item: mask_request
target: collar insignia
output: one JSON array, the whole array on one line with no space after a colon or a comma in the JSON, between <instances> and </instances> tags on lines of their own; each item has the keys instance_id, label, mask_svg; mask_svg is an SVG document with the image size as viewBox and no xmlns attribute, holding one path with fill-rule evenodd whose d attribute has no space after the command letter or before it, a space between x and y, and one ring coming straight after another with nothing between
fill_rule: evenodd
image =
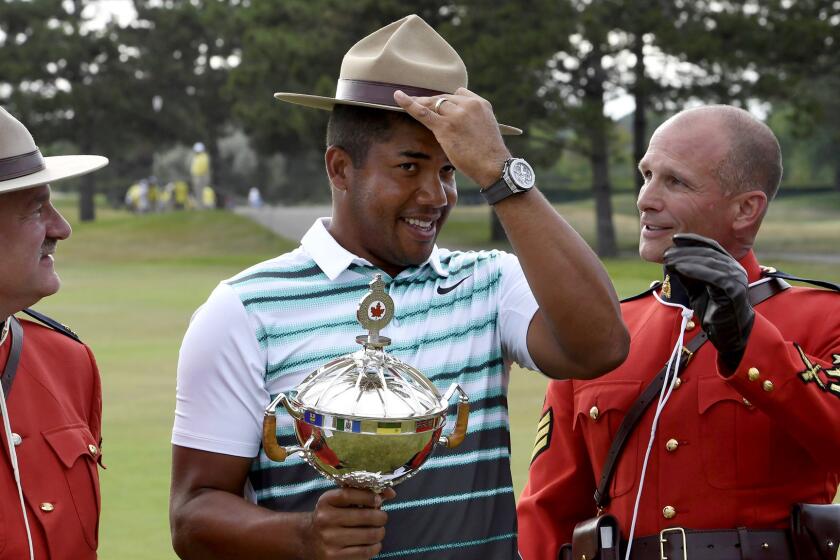
<instances>
[{"instance_id":1,"label":"collar insignia","mask_svg":"<svg viewBox=\"0 0 840 560\"><path fill-rule=\"evenodd\" d=\"M661 294L665 299L670 299L672 294L671 289L670 276L666 275L662 283L661 290Z\"/></svg>"}]
</instances>

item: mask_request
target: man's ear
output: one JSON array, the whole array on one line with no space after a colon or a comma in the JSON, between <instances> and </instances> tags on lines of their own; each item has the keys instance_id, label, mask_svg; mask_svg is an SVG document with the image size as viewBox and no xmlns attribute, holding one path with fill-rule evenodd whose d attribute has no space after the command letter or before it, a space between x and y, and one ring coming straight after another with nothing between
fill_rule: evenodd
<instances>
[{"instance_id":1,"label":"man's ear","mask_svg":"<svg viewBox=\"0 0 840 560\"><path fill-rule=\"evenodd\" d=\"M752 230L757 230L766 212L768 205L767 195L763 191L757 190L752 190L736 195L735 200L736 204L733 225L734 230L742 232Z\"/></svg>"},{"instance_id":2,"label":"man's ear","mask_svg":"<svg viewBox=\"0 0 840 560\"><path fill-rule=\"evenodd\" d=\"M352 160L347 152L340 147L332 145L328 147L325 153L325 164L327 173L332 187L341 191L346 191L352 180L352 176L354 169Z\"/></svg>"}]
</instances>

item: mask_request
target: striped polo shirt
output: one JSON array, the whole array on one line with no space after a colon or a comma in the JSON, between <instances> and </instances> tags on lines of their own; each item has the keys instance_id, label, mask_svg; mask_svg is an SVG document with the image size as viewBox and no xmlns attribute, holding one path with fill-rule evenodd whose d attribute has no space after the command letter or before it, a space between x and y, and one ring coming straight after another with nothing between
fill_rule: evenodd
<instances>
[{"instance_id":1,"label":"striped polo shirt","mask_svg":"<svg viewBox=\"0 0 840 560\"><path fill-rule=\"evenodd\" d=\"M537 307L515 256L500 251L456 252L436 248L423 265L406 268L394 278L341 247L328 233L325 220L315 222L297 250L257 265L221 283L193 318L181 351L173 444L254 458L250 474L251 496L258 504L276 511L312 511L320 494L335 484L319 475L297 455L277 464L266 457L260 445L262 411L273 396L294 389L301 380L324 363L357 350L356 336L364 332L356 319L356 309L375 274L381 274L395 305L394 320L380 333L393 341L385 351L422 371L443 393L452 383L458 383L470 397L469 431L463 443L453 450L438 446L419 473L396 487L397 497L382 507L390 514L380 558L429 558L482 557L497 559L516 558L516 519L509 460L510 445L506 394L511 361L535 369L526 347L527 328ZM291 416L279 411L277 438L282 446L296 444ZM453 428L455 407L453 398L445 433ZM219 320L228 325L221 336Z\"/></svg>"}]
</instances>

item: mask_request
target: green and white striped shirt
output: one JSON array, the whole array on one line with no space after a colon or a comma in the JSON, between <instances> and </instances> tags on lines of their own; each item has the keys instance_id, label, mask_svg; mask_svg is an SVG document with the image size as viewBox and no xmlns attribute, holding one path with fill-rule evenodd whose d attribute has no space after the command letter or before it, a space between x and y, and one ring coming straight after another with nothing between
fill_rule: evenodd
<instances>
[{"instance_id":1,"label":"green and white striped shirt","mask_svg":"<svg viewBox=\"0 0 840 560\"><path fill-rule=\"evenodd\" d=\"M439 447L418 474L397 487L397 498L382 507L390 514L381 558L441 558L458 557L514 558L516 554L516 522L509 462L510 446L506 395L511 361L536 369L527 351L527 330L537 306L515 256L499 251L453 252L435 247L427 263L406 269L393 278L340 246L328 233L322 219L308 231L298 249L250 268L220 284L194 316L184 340L179 361L176 417L172 442L177 445L254 459L250 479L252 499L265 507L280 511L311 511L320 493L335 486L295 456L282 463L271 462L260 449L262 411L274 395L294 389L304 377L326 362L359 349L354 337L363 332L355 317L357 303L367 291L374 274L381 273L396 307L394 319L381 333L393 341L386 351L422 371L442 392L455 381L468 393L471 403L469 430L463 445L452 450ZM279 415L278 434L281 445L295 443L291 417ZM453 405L448 425L455 423Z\"/></svg>"}]
</instances>

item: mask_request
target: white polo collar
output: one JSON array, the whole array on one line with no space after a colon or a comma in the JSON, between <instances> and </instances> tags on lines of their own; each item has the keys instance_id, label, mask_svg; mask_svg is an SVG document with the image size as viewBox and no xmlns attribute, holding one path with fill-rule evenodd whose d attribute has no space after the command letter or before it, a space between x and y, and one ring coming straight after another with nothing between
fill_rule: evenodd
<instances>
[{"instance_id":1,"label":"white polo collar","mask_svg":"<svg viewBox=\"0 0 840 560\"><path fill-rule=\"evenodd\" d=\"M323 217L316 220L301 240L301 245L330 280L334 280L352 264L356 264L368 266L375 266L368 261L351 253L339 244L332 236L327 229L331 218ZM419 269L429 265L434 272L443 277L448 277L448 270L441 264L438 246L435 244L429 257L426 261L417 267Z\"/></svg>"}]
</instances>

